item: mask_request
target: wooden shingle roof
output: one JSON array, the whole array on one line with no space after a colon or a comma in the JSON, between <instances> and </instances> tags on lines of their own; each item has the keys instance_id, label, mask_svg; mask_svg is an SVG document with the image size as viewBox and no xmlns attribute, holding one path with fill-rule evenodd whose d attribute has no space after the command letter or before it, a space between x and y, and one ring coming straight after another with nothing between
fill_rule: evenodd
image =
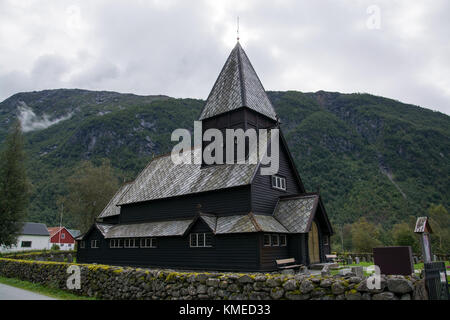
<instances>
[{"instance_id":1,"label":"wooden shingle roof","mask_svg":"<svg viewBox=\"0 0 450 320\"><path fill-rule=\"evenodd\" d=\"M128 188L121 198L116 201L116 205L122 205L134 203L195 193L246 185L250 184L258 164L225 164L202 168L200 164L175 164L172 160L170 154L154 158ZM191 157L195 152L191 150Z\"/></svg>"},{"instance_id":2,"label":"wooden shingle roof","mask_svg":"<svg viewBox=\"0 0 450 320\"><path fill-rule=\"evenodd\" d=\"M275 111L265 91L263 86L246 54L238 42L230 54L209 95L200 116L199 121L208 118L245 106L274 120L277 118Z\"/></svg>"},{"instance_id":3,"label":"wooden shingle roof","mask_svg":"<svg viewBox=\"0 0 450 320\"><path fill-rule=\"evenodd\" d=\"M127 184L122 185L107 205L103 210L98 217L98 218L102 218L119 215L120 213L120 207L115 206L119 200L128 189L130 187L131 183L127 183Z\"/></svg>"},{"instance_id":4,"label":"wooden shingle roof","mask_svg":"<svg viewBox=\"0 0 450 320\"><path fill-rule=\"evenodd\" d=\"M309 232L310 225L316 211L319 200L319 195L314 194L312 195L307 195L290 198L282 199L276 205L273 216L291 233L305 233Z\"/></svg>"}]
</instances>

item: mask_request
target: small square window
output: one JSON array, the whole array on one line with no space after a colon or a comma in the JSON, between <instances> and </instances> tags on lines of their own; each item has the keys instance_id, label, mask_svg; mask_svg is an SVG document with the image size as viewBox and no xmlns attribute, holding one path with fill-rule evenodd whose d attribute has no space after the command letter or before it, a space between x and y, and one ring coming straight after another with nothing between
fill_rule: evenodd
<instances>
[{"instance_id":1,"label":"small square window","mask_svg":"<svg viewBox=\"0 0 450 320\"><path fill-rule=\"evenodd\" d=\"M190 247L212 247L212 241L213 243L212 234L210 233L194 233L190 234Z\"/></svg>"},{"instance_id":2,"label":"small square window","mask_svg":"<svg viewBox=\"0 0 450 320\"><path fill-rule=\"evenodd\" d=\"M282 190L286 190L286 178L274 175L273 177L272 175L272 187L278 189Z\"/></svg>"},{"instance_id":3,"label":"small square window","mask_svg":"<svg viewBox=\"0 0 450 320\"><path fill-rule=\"evenodd\" d=\"M97 240L91 240L91 248L99 248L99 241Z\"/></svg>"},{"instance_id":4,"label":"small square window","mask_svg":"<svg viewBox=\"0 0 450 320\"><path fill-rule=\"evenodd\" d=\"M193 247L197 247L197 234L194 233L190 235L190 246Z\"/></svg>"},{"instance_id":5,"label":"small square window","mask_svg":"<svg viewBox=\"0 0 450 320\"><path fill-rule=\"evenodd\" d=\"M204 247L205 245L205 240L204 242L205 234L197 234L198 244L199 247Z\"/></svg>"},{"instance_id":6,"label":"small square window","mask_svg":"<svg viewBox=\"0 0 450 320\"><path fill-rule=\"evenodd\" d=\"M279 246L279 236L277 235L272 235L271 238L272 246Z\"/></svg>"},{"instance_id":7,"label":"small square window","mask_svg":"<svg viewBox=\"0 0 450 320\"><path fill-rule=\"evenodd\" d=\"M32 246L32 241L22 241L21 243L21 247L24 248L31 248Z\"/></svg>"},{"instance_id":8,"label":"small square window","mask_svg":"<svg viewBox=\"0 0 450 320\"><path fill-rule=\"evenodd\" d=\"M61 233L61 239L65 239L65 233Z\"/></svg>"}]
</instances>

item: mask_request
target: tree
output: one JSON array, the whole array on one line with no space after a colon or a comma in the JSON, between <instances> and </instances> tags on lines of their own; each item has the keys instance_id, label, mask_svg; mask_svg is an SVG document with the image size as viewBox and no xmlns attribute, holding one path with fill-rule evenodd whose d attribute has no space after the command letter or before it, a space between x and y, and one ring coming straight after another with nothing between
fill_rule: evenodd
<instances>
[{"instance_id":1,"label":"tree","mask_svg":"<svg viewBox=\"0 0 450 320\"><path fill-rule=\"evenodd\" d=\"M431 236L432 242L439 253L448 254L450 253L450 214L442 204L438 205L431 205L428 211L430 219L430 223L433 233ZM437 242L432 240L437 239Z\"/></svg>"},{"instance_id":2,"label":"tree","mask_svg":"<svg viewBox=\"0 0 450 320\"><path fill-rule=\"evenodd\" d=\"M23 148L23 140L20 122L18 120L12 127L5 141L5 145L0 155L0 245L9 246L16 244L18 234L21 230L23 225L22 223L26 216L29 197L30 186L27 178L25 166L25 154Z\"/></svg>"},{"instance_id":3,"label":"tree","mask_svg":"<svg viewBox=\"0 0 450 320\"><path fill-rule=\"evenodd\" d=\"M380 233L377 226L369 222L365 218L361 218L355 222L351 226L352 244L353 250L360 252L372 252L373 248L381 245L379 238Z\"/></svg>"},{"instance_id":4,"label":"tree","mask_svg":"<svg viewBox=\"0 0 450 320\"><path fill-rule=\"evenodd\" d=\"M64 215L69 217L82 233L86 232L95 221L96 218L106 206L118 188L118 180L115 175L109 161L103 161L101 165L96 167L90 161L84 161L74 169L73 175L68 178L67 183L68 195L58 201L64 205Z\"/></svg>"},{"instance_id":5,"label":"tree","mask_svg":"<svg viewBox=\"0 0 450 320\"><path fill-rule=\"evenodd\" d=\"M417 252L419 251L418 240L417 236L414 232L414 227L405 222L402 222L397 224L393 226L392 231L392 235L394 244L400 246L411 246L413 252Z\"/></svg>"}]
</instances>

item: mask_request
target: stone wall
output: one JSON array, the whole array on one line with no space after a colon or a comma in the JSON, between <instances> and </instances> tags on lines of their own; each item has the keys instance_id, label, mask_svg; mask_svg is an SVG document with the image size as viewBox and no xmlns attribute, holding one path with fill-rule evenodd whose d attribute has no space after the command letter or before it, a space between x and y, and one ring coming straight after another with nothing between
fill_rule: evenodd
<instances>
[{"instance_id":1,"label":"stone wall","mask_svg":"<svg viewBox=\"0 0 450 320\"><path fill-rule=\"evenodd\" d=\"M423 280L413 274L411 277L395 276L382 277L381 289L377 290L367 288L365 279L354 275L338 276L316 276L305 274L217 273L176 272L172 270L125 268L102 265L36 261L0 258L0 275L43 284L86 296L93 296L103 299L216 299L242 300L249 299L256 300L269 299L312 300L387 300L425 299ZM66 283L69 276L66 269L72 265L79 266L81 273L81 290L68 290Z\"/></svg>"},{"instance_id":2,"label":"stone wall","mask_svg":"<svg viewBox=\"0 0 450 320\"><path fill-rule=\"evenodd\" d=\"M7 253L0 256L5 258L25 260L47 261L68 262L73 262L76 256L76 252L67 250L63 251L48 250L40 251L17 252Z\"/></svg>"}]
</instances>

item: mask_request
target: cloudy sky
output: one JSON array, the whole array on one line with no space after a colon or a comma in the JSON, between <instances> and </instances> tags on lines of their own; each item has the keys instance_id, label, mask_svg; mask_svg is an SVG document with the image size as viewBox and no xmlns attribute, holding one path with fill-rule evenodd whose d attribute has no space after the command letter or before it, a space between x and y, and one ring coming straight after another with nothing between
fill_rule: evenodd
<instances>
[{"instance_id":1,"label":"cloudy sky","mask_svg":"<svg viewBox=\"0 0 450 320\"><path fill-rule=\"evenodd\" d=\"M206 98L225 60L236 41L236 17L240 16L240 35L242 44L267 90L278 90L364 92L385 96L450 114L450 0L420 1L332 0L310 1L288 0L268 1L136 0L132 1L106 0L75 1L55 0L0 0L0 101L18 92L57 88L78 88L147 94L164 94L176 97Z\"/></svg>"}]
</instances>

